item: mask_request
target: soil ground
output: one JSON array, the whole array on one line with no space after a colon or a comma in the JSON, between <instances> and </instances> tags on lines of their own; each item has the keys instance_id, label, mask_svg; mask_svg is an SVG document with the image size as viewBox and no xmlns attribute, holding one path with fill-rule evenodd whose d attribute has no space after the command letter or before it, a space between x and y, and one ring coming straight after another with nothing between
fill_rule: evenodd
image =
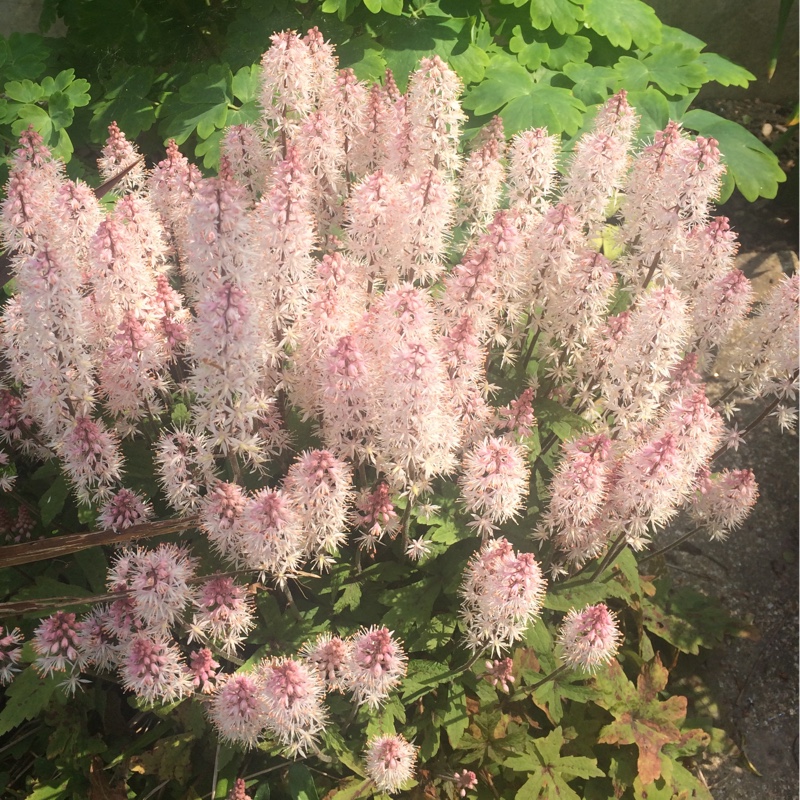
<instances>
[{"instance_id":1,"label":"soil ground","mask_svg":"<svg viewBox=\"0 0 800 800\"><path fill-rule=\"evenodd\" d=\"M715 725L724 729L730 738L724 753L706 757L695 766L716 800L797 800L798 790L798 440L795 434L781 434L773 417L754 430L738 453L726 454L715 468L752 468L760 487L760 499L748 521L724 542L710 542L700 534L666 556L673 579L719 598L732 614L752 625L750 636L728 640L723 648L686 660L672 677L683 674L681 689L694 700L695 712L713 716ZM736 263L754 282L757 294L762 296L785 274L797 270L797 195L795 166L795 187L788 186L775 201L761 200L753 204L736 197L717 212L729 216L742 244ZM786 119L784 111L757 102L749 107L717 111L745 123L765 141L775 140L775 119ZM780 155L784 168L792 169L797 158L797 144L789 142ZM764 402L752 404L742 403L738 417L746 421L754 418ZM709 396L718 396L723 386L711 377Z\"/></svg>"}]
</instances>

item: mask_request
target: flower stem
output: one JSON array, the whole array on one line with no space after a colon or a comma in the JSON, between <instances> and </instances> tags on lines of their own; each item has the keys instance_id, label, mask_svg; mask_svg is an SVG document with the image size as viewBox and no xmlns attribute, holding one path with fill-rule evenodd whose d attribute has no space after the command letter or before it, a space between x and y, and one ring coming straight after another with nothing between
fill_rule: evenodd
<instances>
[{"instance_id":1,"label":"flower stem","mask_svg":"<svg viewBox=\"0 0 800 800\"><path fill-rule=\"evenodd\" d=\"M666 553L675 548L691 537L696 533L702 529L697 527L660 549L649 553L637 561L639 565L653 558Z\"/></svg>"}]
</instances>

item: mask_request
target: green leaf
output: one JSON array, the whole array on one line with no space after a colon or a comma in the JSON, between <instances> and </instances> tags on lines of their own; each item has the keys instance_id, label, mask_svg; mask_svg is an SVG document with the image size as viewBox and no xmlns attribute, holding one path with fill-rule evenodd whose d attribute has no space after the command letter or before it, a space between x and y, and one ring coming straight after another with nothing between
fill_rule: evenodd
<instances>
[{"instance_id":1,"label":"green leaf","mask_svg":"<svg viewBox=\"0 0 800 800\"><path fill-rule=\"evenodd\" d=\"M26 795L26 800L61 800L68 795L70 781L68 778L57 785L49 784L38 786L34 791Z\"/></svg>"},{"instance_id":2,"label":"green leaf","mask_svg":"<svg viewBox=\"0 0 800 800\"><path fill-rule=\"evenodd\" d=\"M529 7L531 25L540 30L546 30L552 26L558 33L575 34L578 30L584 13L581 6L569 0L531 0Z\"/></svg>"},{"instance_id":3,"label":"green leaf","mask_svg":"<svg viewBox=\"0 0 800 800\"><path fill-rule=\"evenodd\" d=\"M562 440L568 439L577 432L586 429L588 424L583 418L552 400L545 398L535 400L534 411L536 418L539 422L540 429L544 427L554 432Z\"/></svg>"},{"instance_id":4,"label":"green leaf","mask_svg":"<svg viewBox=\"0 0 800 800\"><path fill-rule=\"evenodd\" d=\"M441 726L445 729L451 746L455 749L469 726L469 718L467 710L465 689L461 683L452 683L448 691L447 705L441 716Z\"/></svg>"},{"instance_id":5,"label":"green leaf","mask_svg":"<svg viewBox=\"0 0 800 800\"><path fill-rule=\"evenodd\" d=\"M707 75L706 80L715 81L724 86L735 86L747 88L750 81L756 80L755 76L746 69L715 53L709 52L702 52L697 57L697 61L705 68Z\"/></svg>"},{"instance_id":6,"label":"green leaf","mask_svg":"<svg viewBox=\"0 0 800 800\"><path fill-rule=\"evenodd\" d=\"M289 767L287 779L288 783L289 794L292 800L319 800L319 795L316 788L312 774L304 764L298 763L294 763Z\"/></svg>"},{"instance_id":7,"label":"green leaf","mask_svg":"<svg viewBox=\"0 0 800 800\"><path fill-rule=\"evenodd\" d=\"M653 582L656 588L656 595L642 599L643 624L648 630L666 640L682 652L697 655L702 647L711 649L722 644L726 635L737 633L741 629L719 601L689 587L673 589L668 579L660 579Z\"/></svg>"},{"instance_id":8,"label":"green leaf","mask_svg":"<svg viewBox=\"0 0 800 800\"><path fill-rule=\"evenodd\" d=\"M381 9L387 13L397 16L401 15L403 10L403 0L381 0Z\"/></svg>"},{"instance_id":9,"label":"green leaf","mask_svg":"<svg viewBox=\"0 0 800 800\"><path fill-rule=\"evenodd\" d=\"M639 139L650 138L655 132L663 129L670 120L670 110L666 99L662 93L651 87L641 91L632 91L628 93L628 100L640 116L640 122L638 132Z\"/></svg>"},{"instance_id":10,"label":"green leaf","mask_svg":"<svg viewBox=\"0 0 800 800\"><path fill-rule=\"evenodd\" d=\"M74 116L73 106L68 95L59 91L54 93L49 97L48 104L48 110L55 130L59 130L67 127L72 123Z\"/></svg>"},{"instance_id":11,"label":"green leaf","mask_svg":"<svg viewBox=\"0 0 800 800\"><path fill-rule=\"evenodd\" d=\"M667 43L655 47L650 54L645 57L642 62L647 68L650 82L658 84L667 95L686 95L690 89L700 88L707 80L707 72L704 66L698 59L697 51L685 47L677 43Z\"/></svg>"},{"instance_id":12,"label":"green leaf","mask_svg":"<svg viewBox=\"0 0 800 800\"><path fill-rule=\"evenodd\" d=\"M753 201L760 197L773 198L777 195L778 185L786 180L786 176L781 169L777 157L765 145L742 126L705 110L695 109L688 112L681 121L686 127L696 131L701 135L717 139L721 153L738 189L747 200Z\"/></svg>"},{"instance_id":13,"label":"green leaf","mask_svg":"<svg viewBox=\"0 0 800 800\"><path fill-rule=\"evenodd\" d=\"M80 78L70 83L64 90L74 107L83 107L89 104L91 97L89 93L91 85L87 80Z\"/></svg>"},{"instance_id":14,"label":"green leaf","mask_svg":"<svg viewBox=\"0 0 800 800\"><path fill-rule=\"evenodd\" d=\"M45 63L49 55L49 49L41 36L34 34L12 33L7 40L6 56L2 66L4 77L12 80L35 79L41 75L45 68Z\"/></svg>"},{"instance_id":15,"label":"green leaf","mask_svg":"<svg viewBox=\"0 0 800 800\"><path fill-rule=\"evenodd\" d=\"M505 133L509 136L521 130L537 127L546 127L551 134L565 133L570 136L575 134L581 125L585 105L567 89L536 83L526 95L514 99L499 113L504 122Z\"/></svg>"},{"instance_id":16,"label":"green leaf","mask_svg":"<svg viewBox=\"0 0 800 800\"><path fill-rule=\"evenodd\" d=\"M417 659L411 659L408 664L407 674L402 684L402 698L406 704L412 702L430 692L442 683L452 677L452 671L448 665L440 662Z\"/></svg>"},{"instance_id":17,"label":"green leaf","mask_svg":"<svg viewBox=\"0 0 800 800\"><path fill-rule=\"evenodd\" d=\"M345 585L343 593L339 598L334 605L334 613L340 613L346 609L356 610L360 604L362 592L360 584L353 582Z\"/></svg>"},{"instance_id":18,"label":"green leaf","mask_svg":"<svg viewBox=\"0 0 800 800\"><path fill-rule=\"evenodd\" d=\"M521 26L516 26L512 32L512 37L509 43L509 48L511 52L516 54L519 63L533 71L539 68L543 62L547 61L550 51L549 46L545 43L534 40L530 43L524 38Z\"/></svg>"},{"instance_id":19,"label":"green leaf","mask_svg":"<svg viewBox=\"0 0 800 800\"><path fill-rule=\"evenodd\" d=\"M129 138L135 138L143 131L148 130L156 121L156 106L148 96L154 81L154 71L149 67L133 67L114 73L108 84L106 92L101 101L94 106L90 129L95 142L104 141L108 127L114 120Z\"/></svg>"},{"instance_id":20,"label":"green leaf","mask_svg":"<svg viewBox=\"0 0 800 800\"><path fill-rule=\"evenodd\" d=\"M45 92L42 86L27 79L23 81L11 81L5 84L4 92L12 100L22 103L36 103L44 96Z\"/></svg>"},{"instance_id":21,"label":"green leaf","mask_svg":"<svg viewBox=\"0 0 800 800\"><path fill-rule=\"evenodd\" d=\"M510 101L531 92L535 85L531 74L521 65L507 56L493 58L486 72L484 79L480 84L469 91L463 101L463 106L468 109L474 111L476 115L484 115L494 112ZM507 129L506 134L511 135Z\"/></svg>"},{"instance_id":22,"label":"green leaf","mask_svg":"<svg viewBox=\"0 0 800 800\"><path fill-rule=\"evenodd\" d=\"M46 678L41 677L31 665L19 673L5 690L6 703L0 715L0 735L5 734L25 721L34 718L47 708L53 695L57 691L59 679L53 676Z\"/></svg>"},{"instance_id":23,"label":"green leaf","mask_svg":"<svg viewBox=\"0 0 800 800\"><path fill-rule=\"evenodd\" d=\"M76 552L74 556L76 562L80 567L86 579L87 583L93 591L99 594L103 594L106 590L106 586L105 582L108 569L108 563L102 548L98 547L94 547Z\"/></svg>"},{"instance_id":24,"label":"green leaf","mask_svg":"<svg viewBox=\"0 0 800 800\"><path fill-rule=\"evenodd\" d=\"M382 49L369 34L358 37L355 37L337 48L340 66L352 68L359 80L370 81L379 81L384 75L387 63L381 55Z\"/></svg>"},{"instance_id":25,"label":"green leaf","mask_svg":"<svg viewBox=\"0 0 800 800\"><path fill-rule=\"evenodd\" d=\"M379 27L380 40L384 47L382 55L393 72L401 90L405 90L407 77L416 69L421 58L437 54L453 68L465 84L481 81L489 63L489 57L483 48L472 40L472 26L466 18L429 17L420 19L389 19Z\"/></svg>"},{"instance_id":26,"label":"green leaf","mask_svg":"<svg viewBox=\"0 0 800 800\"><path fill-rule=\"evenodd\" d=\"M640 0L584 0L584 25L608 39L613 46L629 50L634 42L639 49L645 50L661 40L661 24L653 9Z\"/></svg>"},{"instance_id":27,"label":"green leaf","mask_svg":"<svg viewBox=\"0 0 800 800\"><path fill-rule=\"evenodd\" d=\"M404 640L410 632L425 624L430 618L433 605L441 590L440 584L436 580L426 579L401 588L386 590L379 595L380 602L389 607L389 611L383 616L383 623L392 630L399 633Z\"/></svg>"},{"instance_id":28,"label":"green leaf","mask_svg":"<svg viewBox=\"0 0 800 800\"><path fill-rule=\"evenodd\" d=\"M174 113L165 117L163 132L165 136L174 138L178 144L182 144L195 130L200 139L206 139L217 129L225 128L228 115L228 106L231 100L232 88L232 74L227 65L213 64L207 72L196 75L186 84L181 87L177 107Z\"/></svg>"},{"instance_id":29,"label":"green leaf","mask_svg":"<svg viewBox=\"0 0 800 800\"><path fill-rule=\"evenodd\" d=\"M381 0L362 0L367 9L374 14L380 13L382 6Z\"/></svg>"},{"instance_id":30,"label":"green leaf","mask_svg":"<svg viewBox=\"0 0 800 800\"><path fill-rule=\"evenodd\" d=\"M554 729L548 736L535 739L529 742L526 755L506 759L504 766L516 771L533 773L515 796L515 800L579 800L580 796L568 785L568 781L581 778L603 777L604 773L598 769L596 759L578 756L562 756L560 752L565 743L561 726Z\"/></svg>"},{"instance_id":31,"label":"green leaf","mask_svg":"<svg viewBox=\"0 0 800 800\"><path fill-rule=\"evenodd\" d=\"M546 594L544 604L546 608L561 611L568 611L574 608L578 609L601 602L611 597L617 597L630 601L630 592L615 578L611 572L607 572L600 578L590 583L581 582L581 578L576 578L573 586L569 581L556 584Z\"/></svg>"},{"instance_id":32,"label":"green leaf","mask_svg":"<svg viewBox=\"0 0 800 800\"><path fill-rule=\"evenodd\" d=\"M45 142L49 142L53 129L52 122L48 113L42 108L36 105L30 104L25 104L16 108L17 120L12 125L12 132L16 138L31 125L41 135Z\"/></svg>"},{"instance_id":33,"label":"green leaf","mask_svg":"<svg viewBox=\"0 0 800 800\"><path fill-rule=\"evenodd\" d=\"M40 511L42 524L47 526L62 510L69 494L69 486L66 480L63 476L59 475L53 483L40 499L38 504Z\"/></svg>"},{"instance_id":34,"label":"green leaf","mask_svg":"<svg viewBox=\"0 0 800 800\"><path fill-rule=\"evenodd\" d=\"M563 68L564 74L574 82L572 93L586 105L605 102L609 95L608 87L614 76L614 71L608 67L593 66L587 63L568 63Z\"/></svg>"},{"instance_id":35,"label":"green leaf","mask_svg":"<svg viewBox=\"0 0 800 800\"><path fill-rule=\"evenodd\" d=\"M261 67L255 64L243 67L236 72L232 79L231 88L234 97L244 104L257 101L260 89Z\"/></svg>"},{"instance_id":36,"label":"green leaf","mask_svg":"<svg viewBox=\"0 0 800 800\"><path fill-rule=\"evenodd\" d=\"M539 34L547 44L550 52L544 62L553 70L563 70L566 64L571 63L577 64L586 61L591 51L591 42L584 36L575 35L557 34L552 29Z\"/></svg>"}]
</instances>

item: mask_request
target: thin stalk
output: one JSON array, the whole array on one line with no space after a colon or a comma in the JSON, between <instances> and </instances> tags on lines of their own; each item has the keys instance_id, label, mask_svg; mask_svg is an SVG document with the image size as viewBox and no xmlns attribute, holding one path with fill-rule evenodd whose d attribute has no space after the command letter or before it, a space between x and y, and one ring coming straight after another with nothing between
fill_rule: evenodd
<instances>
[{"instance_id":1,"label":"thin stalk","mask_svg":"<svg viewBox=\"0 0 800 800\"><path fill-rule=\"evenodd\" d=\"M527 687L528 692L532 692L539 688L543 685L555 679L562 674L563 674L570 668L565 664L560 666L548 675L539 681Z\"/></svg>"},{"instance_id":2,"label":"thin stalk","mask_svg":"<svg viewBox=\"0 0 800 800\"><path fill-rule=\"evenodd\" d=\"M533 336L524 357L520 363L519 372L524 374L527 369L529 363L534 351L536 344L541 333L541 328L538 328L536 332Z\"/></svg>"},{"instance_id":3,"label":"thin stalk","mask_svg":"<svg viewBox=\"0 0 800 800\"><path fill-rule=\"evenodd\" d=\"M622 531L617 538L608 549L605 555L596 569L588 581L589 584L598 579L607 567L622 551L626 545L626 532Z\"/></svg>"},{"instance_id":4,"label":"thin stalk","mask_svg":"<svg viewBox=\"0 0 800 800\"><path fill-rule=\"evenodd\" d=\"M212 777L212 787L210 795L211 800L215 800L216 796L216 788L218 776L219 757L221 748L221 743L218 741L216 748L214 762Z\"/></svg>"},{"instance_id":5,"label":"thin stalk","mask_svg":"<svg viewBox=\"0 0 800 800\"><path fill-rule=\"evenodd\" d=\"M664 554L677 547L703 528L697 527L675 540L671 543L660 549L652 552L639 559L637 563L641 564L660 555Z\"/></svg>"}]
</instances>

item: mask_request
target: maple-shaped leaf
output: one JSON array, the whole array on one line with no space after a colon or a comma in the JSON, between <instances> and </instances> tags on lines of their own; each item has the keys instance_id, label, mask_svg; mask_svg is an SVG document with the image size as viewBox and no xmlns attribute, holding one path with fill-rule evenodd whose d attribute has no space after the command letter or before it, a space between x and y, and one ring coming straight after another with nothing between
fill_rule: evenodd
<instances>
[{"instance_id":1,"label":"maple-shaped leaf","mask_svg":"<svg viewBox=\"0 0 800 800\"><path fill-rule=\"evenodd\" d=\"M561 756L561 750L566 742L560 725L546 737L529 740L526 746L526 754L506 759L502 765L518 772L530 773L528 779L515 796L515 800L578 800L579 796L568 785L569 781L579 777L585 779L604 776L603 772L599 770L595 759L579 756Z\"/></svg>"},{"instance_id":2,"label":"maple-shaped leaf","mask_svg":"<svg viewBox=\"0 0 800 800\"><path fill-rule=\"evenodd\" d=\"M682 696L673 696L664 701L659 700L658 695L666 686L669 674L657 654L654 660L644 665L635 687L626 677L618 661L613 660L606 671L592 679L592 685L599 693L592 700L615 716L615 721L601 729L598 743L627 745L636 744L638 748L638 773L643 785L651 784L662 775L661 751L667 744L684 742L687 736L700 736L693 731L680 731L686 716L687 698Z\"/></svg>"}]
</instances>

